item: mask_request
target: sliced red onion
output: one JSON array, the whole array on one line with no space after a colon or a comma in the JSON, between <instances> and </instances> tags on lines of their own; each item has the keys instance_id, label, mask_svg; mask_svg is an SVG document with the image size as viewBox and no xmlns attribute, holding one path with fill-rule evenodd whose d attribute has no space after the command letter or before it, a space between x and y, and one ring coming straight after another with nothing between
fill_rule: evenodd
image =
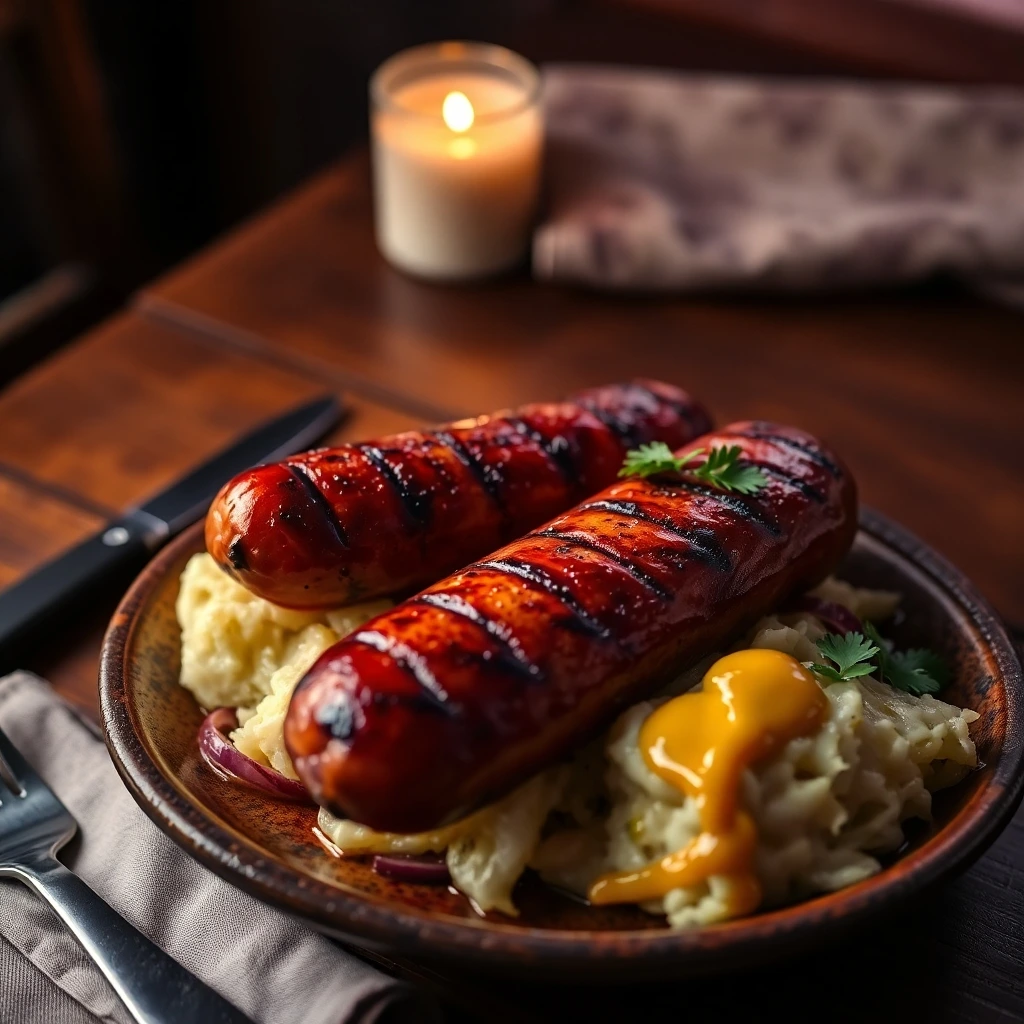
<instances>
[{"instance_id":1,"label":"sliced red onion","mask_svg":"<svg viewBox=\"0 0 1024 1024\"><path fill-rule=\"evenodd\" d=\"M864 633L864 627L860 619L852 612L838 603L827 601L811 595L803 595L794 602L793 606L795 610L808 612L818 617L829 630L844 636L850 632Z\"/></svg>"},{"instance_id":2,"label":"sliced red onion","mask_svg":"<svg viewBox=\"0 0 1024 1024\"><path fill-rule=\"evenodd\" d=\"M281 799L299 803L313 803L308 792L302 784L285 776L273 769L260 764L237 749L226 734L238 726L237 714L233 709L224 707L214 710L203 721L198 732L198 742L201 756L219 776L246 784Z\"/></svg>"},{"instance_id":3,"label":"sliced red onion","mask_svg":"<svg viewBox=\"0 0 1024 1024\"><path fill-rule=\"evenodd\" d=\"M447 884L450 880L450 874L444 859L417 857L378 855L373 858L372 867L377 874L400 881L419 884L440 885Z\"/></svg>"}]
</instances>

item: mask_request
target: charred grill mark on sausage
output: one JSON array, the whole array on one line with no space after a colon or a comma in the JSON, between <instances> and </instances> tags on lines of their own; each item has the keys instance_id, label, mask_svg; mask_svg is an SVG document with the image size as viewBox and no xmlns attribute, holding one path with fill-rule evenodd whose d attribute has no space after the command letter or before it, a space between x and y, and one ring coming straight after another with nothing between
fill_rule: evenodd
<instances>
[{"instance_id":1,"label":"charred grill mark on sausage","mask_svg":"<svg viewBox=\"0 0 1024 1024\"><path fill-rule=\"evenodd\" d=\"M351 696L343 690L333 694L315 709L314 720L325 729L336 739L343 741L348 740L356 730L356 713Z\"/></svg>"},{"instance_id":2,"label":"charred grill mark on sausage","mask_svg":"<svg viewBox=\"0 0 1024 1024\"><path fill-rule=\"evenodd\" d=\"M581 399L576 403L581 407L593 415L628 447L633 448L643 441L637 430L636 425L618 417L607 410L602 408L593 399Z\"/></svg>"},{"instance_id":3,"label":"charred grill mark on sausage","mask_svg":"<svg viewBox=\"0 0 1024 1024\"><path fill-rule=\"evenodd\" d=\"M837 479L842 478L842 470L835 462L816 446L787 436L758 429L738 432L736 436L741 436L770 442L802 453Z\"/></svg>"},{"instance_id":4,"label":"charred grill mark on sausage","mask_svg":"<svg viewBox=\"0 0 1024 1024\"><path fill-rule=\"evenodd\" d=\"M579 476L579 469L577 455L568 439L560 434L550 438L546 437L520 417L510 416L505 419L518 433L530 439L542 449L550 461L554 464L568 484L575 485Z\"/></svg>"},{"instance_id":5,"label":"charred grill mark on sausage","mask_svg":"<svg viewBox=\"0 0 1024 1024\"><path fill-rule=\"evenodd\" d=\"M230 566L234 569L240 571L244 571L248 569L248 563L246 557L241 536L236 536L231 542L227 550L227 556Z\"/></svg>"},{"instance_id":6,"label":"charred grill mark on sausage","mask_svg":"<svg viewBox=\"0 0 1024 1024\"><path fill-rule=\"evenodd\" d=\"M689 427L696 432L708 429L710 425L705 420L698 417L696 408L691 402L662 395L639 381L634 381L629 385L648 396L659 405L667 405L687 422Z\"/></svg>"},{"instance_id":7,"label":"charred grill mark on sausage","mask_svg":"<svg viewBox=\"0 0 1024 1024\"><path fill-rule=\"evenodd\" d=\"M429 491L416 492L387 459L381 449L372 445L360 445L359 450L378 471L391 487L398 497L408 517L415 525L422 527L427 525L431 517L431 504Z\"/></svg>"},{"instance_id":8,"label":"charred grill mark on sausage","mask_svg":"<svg viewBox=\"0 0 1024 1024\"><path fill-rule=\"evenodd\" d=\"M363 630L353 635L350 639L354 642L368 646L390 658L417 683L427 701L439 710L452 717L459 715L459 708L449 699L449 695L431 671L422 655L403 643L376 630Z\"/></svg>"},{"instance_id":9,"label":"charred grill mark on sausage","mask_svg":"<svg viewBox=\"0 0 1024 1024\"><path fill-rule=\"evenodd\" d=\"M341 524L331 503L322 492L311 470L304 464L300 462L285 464L288 471L306 493L312 504L320 510L332 536L342 548L348 547L346 532Z\"/></svg>"},{"instance_id":10,"label":"charred grill mark on sausage","mask_svg":"<svg viewBox=\"0 0 1024 1024\"><path fill-rule=\"evenodd\" d=\"M591 616L566 586L556 581L543 569L518 558L508 558L484 561L475 564L469 569L480 569L517 577L540 588L552 596L570 613L572 622L585 632L602 639L612 639L611 631Z\"/></svg>"},{"instance_id":11,"label":"charred grill mark on sausage","mask_svg":"<svg viewBox=\"0 0 1024 1024\"><path fill-rule=\"evenodd\" d=\"M698 530L681 528L668 519L650 514L634 502L617 500L601 499L578 507L578 511L600 511L639 520L658 527L689 542L697 558L719 570L725 572L731 570L731 559L711 530Z\"/></svg>"},{"instance_id":12,"label":"charred grill mark on sausage","mask_svg":"<svg viewBox=\"0 0 1024 1024\"><path fill-rule=\"evenodd\" d=\"M741 459L738 464L756 468L760 470L766 475L771 477L794 488L810 500L818 504L823 504L827 499L823 492L801 479L765 462L745 459Z\"/></svg>"},{"instance_id":13,"label":"charred grill mark on sausage","mask_svg":"<svg viewBox=\"0 0 1024 1024\"><path fill-rule=\"evenodd\" d=\"M757 525L773 536L778 536L780 532L778 525L759 508L739 496L683 478L659 480L660 488L653 494L670 494L675 490L682 489L716 502L748 521Z\"/></svg>"},{"instance_id":14,"label":"charred grill mark on sausage","mask_svg":"<svg viewBox=\"0 0 1024 1024\"><path fill-rule=\"evenodd\" d=\"M501 495L500 486L503 478L493 467L486 464L473 452L457 438L447 431L436 431L431 435L440 444L451 451L470 471L504 515L505 509Z\"/></svg>"},{"instance_id":15,"label":"charred grill mark on sausage","mask_svg":"<svg viewBox=\"0 0 1024 1024\"><path fill-rule=\"evenodd\" d=\"M344 691L338 691L325 700L316 710L313 717L316 723L330 734L332 738L346 743L358 731L360 710L352 695ZM378 707L388 707L401 706L416 711L447 715L448 711L447 707L440 708L433 698L428 699L421 695L410 696L402 694L382 693L373 693L372 698L373 704Z\"/></svg>"},{"instance_id":16,"label":"charred grill mark on sausage","mask_svg":"<svg viewBox=\"0 0 1024 1024\"><path fill-rule=\"evenodd\" d=\"M664 600L669 600L673 595L672 591L627 558L608 547L576 533L550 529L536 531L535 536L554 539L569 547L576 547L591 551L616 564L638 582Z\"/></svg>"},{"instance_id":17,"label":"charred grill mark on sausage","mask_svg":"<svg viewBox=\"0 0 1024 1024\"><path fill-rule=\"evenodd\" d=\"M516 672L538 682L543 681L545 676L541 668L529 659L506 626L486 616L460 596L450 593L428 593L411 598L412 603L425 604L463 618L478 626L498 645L502 663Z\"/></svg>"}]
</instances>

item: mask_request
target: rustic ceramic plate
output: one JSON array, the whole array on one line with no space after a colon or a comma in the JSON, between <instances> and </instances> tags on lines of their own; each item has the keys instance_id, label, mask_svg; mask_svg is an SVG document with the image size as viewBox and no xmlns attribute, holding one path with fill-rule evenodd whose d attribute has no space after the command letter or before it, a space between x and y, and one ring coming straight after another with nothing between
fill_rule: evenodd
<instances>
[{"instance_id":1,"label":"rustic ceramic plate","mask_svg":"<svg viewBox=\"0 0 1024 1024\"><path fill-rule=\"evenodd\" d=\"M149 816L187 851L233 883L304 918L325 931L367 946L432 959L457 959L468 965L557 977L634 978L704 971L770 957L827 938L894 904L976 857L997 835L1019 803L1024 782L1024 694L1020 665L1004 628L981 597L956 570L911 535L870 511L841 573L856 584L902 591L905 615L893 631L900 646L930 646L942 651L955 666L957 683L948 699L982 714L972 730L984 767L935 800L935 822L914 832L906 852L876 877L834 894L726 924L674 933L655 918L627 908L592 909L525 880L517 894L522 917L476 916L464 898L443 888L407 885L377 877L365 861L330 857L314 836L315 811L282 803L217 778L197 754L196 735L202 716L191 696L178 686L179 632L174 610L179 575L189 556L202 548L199 525L171 544L148 566L121 603L105 639L100 679L101 707L112 757L129 789Z\"/></svg>"}]
</instances>

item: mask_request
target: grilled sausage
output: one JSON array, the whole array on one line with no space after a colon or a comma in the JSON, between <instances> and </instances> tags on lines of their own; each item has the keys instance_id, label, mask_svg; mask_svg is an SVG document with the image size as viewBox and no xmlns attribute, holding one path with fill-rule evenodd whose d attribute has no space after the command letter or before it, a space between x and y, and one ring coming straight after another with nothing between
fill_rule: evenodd
<instances>
[{"instance_id":1,"label":"grilled sausage","mask_svg":"<svg viewBox=\"0 0 1024 1024\"><path fill-rule=\"evenodd\" d=\"M755 495L744 497L686 478L621 481L515 542L378 616L325 652L296 688L285 722L285 741L298 773L316 800L331 811L378 829L407 833L434 828L492 799L569 753L629 704L648 695L700 657L715 651L793 592L810 587L834 569L852 542L856 528L856 484L837 458L804 432L760 422L743 422L700 439L699 446L740 445L743 461L762 468L768 484Z\"/></svg>"},{"instance_id":2,"label":"grilled sausage","mask_svg":"<svg viewBox=\"0 0 1024 1024\"><path fill-rule=\"evenodd\" d=\"M445 426L429 433L409 432L362 444L318 450L244 472L228 483L213 502L206 521L206 547L223 569L256 594L278 604L298 608L334 607L355 600L419 589L531 529L612 482L628 448L656 440L677 447L712 428L707 412L680 389L651 380L585 390L567 403L534 405Z\"/></svg>"}]
</instances>

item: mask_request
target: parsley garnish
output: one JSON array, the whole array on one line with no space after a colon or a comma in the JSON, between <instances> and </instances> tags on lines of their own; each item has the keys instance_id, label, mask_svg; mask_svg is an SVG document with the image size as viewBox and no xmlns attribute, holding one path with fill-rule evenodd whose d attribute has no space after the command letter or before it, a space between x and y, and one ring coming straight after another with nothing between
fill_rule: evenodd
<instances>
[{"instance_id":1,"label":"parsley garnish","mask_svg":"<svg viewBox=\"0 0 1024 1024\"><path fill-rule=\"evenodd\" d=\"M878 645L878 665L881 678L895 688L916 696L938 693L949 680L950 674L948 667L942 658L931 650L920 648L911 649L901 652L893 652L889 643L882 639L872 623L865 623L865 631L874 643Z\"/></svg>"},{"instance_id":2,"label":"parsley garnish","mask_svg":"<svg viewBox=\"0 0 1024 1024\"><path fill-rule=\"evenodd\" d=\"M767 477L758 467L746 465L740 465L738 461L742 452L739 445L714 447L707 453L704 463L686 470L695 477L723 490L747 494L755 493L767 484ZM618 475L622 477L644 477L669 473L679 473L694 460L705 454L705 449L697 448L677 458L665 442L655 442L627 452L624 464Z\"/></svg>"},{"instance_id":3,"label":"parsley garnish","mask_svg":"<svg viewBox=\"0 0 1024 1024\"><path fill-rule=\"evenodd\" d=\"M931 650L919 648L894 653L891 643L883 639L871 623L867 622L863 625L866 637L859 632L849 632L844 637L830 632L817 642L818 651L832 664L812 663L810 667L820 677L830 682L846 681L871 674L877 670L879 678L895 688L917 696L939 692L950 679L950 671L942 658Z\"/></svg>"},{"instance_id":4,"label":"parsley garnish","mask_svg":"<svg viewBox=\"0 0 1024 1024\"><path fill-rule=\"evenodd\" d=\"M816 645L820 653L833 664L812 663L810 667L816 674L830 682L846 681L871 674L876 666L870 660L880 649L858 632L849 632L844 636L831 633L821 638Z\"/></svg>"},{"instance_id":5,"label":"parsley garnish","mask_svg":"<svg viewBox=\"0 0 1024 1024\"><path fill-rule=\"evenodd\" d=\"M637 448L627 452L623 466L618 473L618 477L645 477L662 473L679 472L684 465L704 449L698 449L680 458L676 458L667 444L663 442L654 442L649 444L642 444Z\"/></svg>"},{"instance_id":6,"label":"parsley garnish","mask_svg":"<svg viewBox=\"0 0 1024 1024\"><path fill-rule=\"evenodd\" d=\"M742 494L753 494L767 484L767 477L758 467L738 465L738 460L742 451L739 445L729 447L723 446L711 449L706 462L693 471L694 475L726 490L732 490Z\"/></svg>"}]
</instances>

